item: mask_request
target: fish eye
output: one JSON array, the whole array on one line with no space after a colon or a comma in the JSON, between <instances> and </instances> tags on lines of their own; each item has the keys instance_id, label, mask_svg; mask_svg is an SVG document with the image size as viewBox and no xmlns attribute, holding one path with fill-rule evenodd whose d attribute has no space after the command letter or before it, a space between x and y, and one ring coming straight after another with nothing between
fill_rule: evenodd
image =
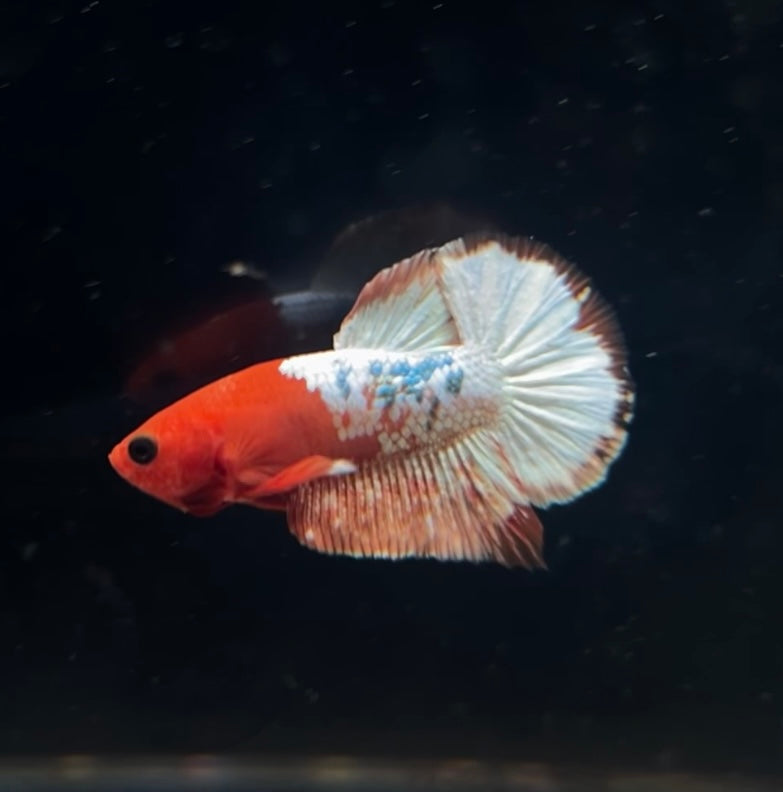
<instances>
[{"instance_id":1,"label":"fish eye","mask_svg":"<svg viewBox=\"0 0 783 792\"><path fill-rule=\"evenodd\" d=\"M158 449L155 441L149 437L145 436L140 436L133 439L128 446L128 453L132 461L140 465L146 465L153 461L157 454Z\"/></svg>"}]
</instances>

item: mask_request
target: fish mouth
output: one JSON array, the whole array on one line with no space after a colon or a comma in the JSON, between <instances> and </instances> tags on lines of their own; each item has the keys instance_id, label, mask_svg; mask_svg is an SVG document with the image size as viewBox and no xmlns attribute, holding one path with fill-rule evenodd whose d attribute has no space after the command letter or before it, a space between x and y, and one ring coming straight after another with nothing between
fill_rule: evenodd
<instances>
[{"instance_id":1,"label":"fish mouth","mask_svg":"<svg viewBox=\"0 0 783 792\"><path fill-rule=\"evenodd\" d=\"M116 473L125 478L122 468L121 460L122 458L122 443L117 443L108 455L107 458L111 466L115 471Z\"/></svg>"}]
</instances>

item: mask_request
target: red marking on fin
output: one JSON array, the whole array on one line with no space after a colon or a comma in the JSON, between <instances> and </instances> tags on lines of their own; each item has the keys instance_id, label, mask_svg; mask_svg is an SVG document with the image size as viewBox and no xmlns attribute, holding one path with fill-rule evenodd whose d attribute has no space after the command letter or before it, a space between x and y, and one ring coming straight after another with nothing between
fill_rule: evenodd
<instances>
[{"instance_id":1,"label":"red marking on fin","mask_svg":"<svg viewBox=\"0 0 783 792\"><path fill-rule=\"evenodd\" d=\"M291 530L303 545L326 553L385 558L426 557L450 560L493 561L510 567L545 568L542 556L542 527L531 506L511 502L489 479L467 461L460 461L454 452L435 452L409 457L394 457L362 465L354 474L315 480L292 493L288 503L288 520Z\"/></svg>"}]
</instances>

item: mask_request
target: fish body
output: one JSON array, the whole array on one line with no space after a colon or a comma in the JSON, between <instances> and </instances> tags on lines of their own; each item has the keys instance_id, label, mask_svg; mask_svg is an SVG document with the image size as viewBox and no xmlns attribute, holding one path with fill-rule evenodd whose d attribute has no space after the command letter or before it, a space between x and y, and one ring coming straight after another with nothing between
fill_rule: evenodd
<instances>
[{"instance_id":1,"label":"fish body","mask_svg":"<svg viewBox=\"0 0 783 792\"><path fill-rule=\"evenodd\" d=\"M599 484L625 443L633 396L620 336L610 312L584 277L543 244L495 235L470 237L422 252L379 273L365 286L335 337L333 350L258 363L207 385L156 414L114 448L109 459L119 474L147 493L187 512L207 516L232 503L285 510L292 532L305 545L324 552L393 558L425 556L443 559L493 560L508 565L543 566L541 525L532 507L567 501Z\"/></svg>"}]
</instances>

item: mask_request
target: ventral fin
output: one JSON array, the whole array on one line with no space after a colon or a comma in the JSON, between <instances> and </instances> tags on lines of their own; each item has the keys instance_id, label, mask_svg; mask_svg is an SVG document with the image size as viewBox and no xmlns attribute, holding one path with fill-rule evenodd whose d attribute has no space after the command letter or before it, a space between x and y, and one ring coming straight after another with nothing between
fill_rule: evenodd
<instances>
[{"instance_id":1,"label":"ventral fin","mask_svg":"<svg viewBox=\"0 0 783 792\"><path fill-rule=\"evenodd\" d=\"M324 477L339 476L351 473L357 469L354 463L346 459L336 459L318 455L313 455L304 458L289 466L267 479L253 491L244 497L266 499L286 493L314 480Z\"/></svg>"},{"instance_id":2,"label":"ventral fin","mask_svg":"<svg viewBox=\"0 0 783 792\"><path fill-rule=\"evenodd\" d=\"M545 568L542 556L542 527L531 506L511 501L501 486L473 464L470 454L451 449L408 457L388 457L360 466L355 473L344 476L317 479L294 491L288 501L288 524L302 545L325 553L394 559L414 557L448 560L493 561L510 567Z\"/></svg>"},{"instance_id":3,"label":"ventral fin","mask_svg":"<svg viewBox=\"0 0 783 792\"><path fill-rule=\"evenodd\" d=\"M382 271L365 285L334 338L334 349L359 348L383 348L387 350L408 351L458 344L460 340L454 320L440 290L435 250L425 250Z\"/></svg>"}]
</instances>

